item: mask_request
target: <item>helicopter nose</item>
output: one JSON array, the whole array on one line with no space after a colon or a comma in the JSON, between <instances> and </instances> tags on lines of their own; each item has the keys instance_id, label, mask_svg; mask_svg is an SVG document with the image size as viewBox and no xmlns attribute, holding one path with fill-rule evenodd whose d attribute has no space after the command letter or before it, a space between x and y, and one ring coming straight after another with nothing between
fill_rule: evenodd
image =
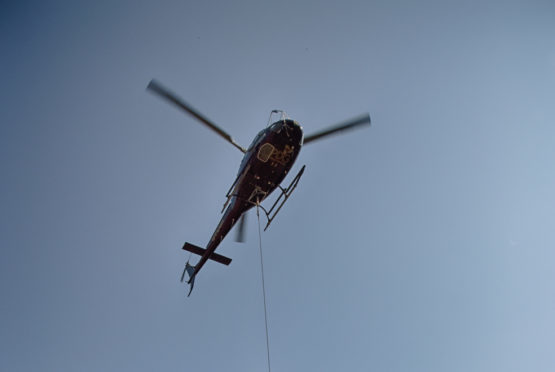
<instances>
[{"instance_id":1,"label":"helicopter nose","mask_svg":"<svg viewBox=\"0 0 555 372\"><path fill-rule=\"evenodd\" d=\"M289 127L294 128L299 128L300 126L298 122L293 120L288 120L286 123Z\"/></svg>"},{"instance_id":2,"label":"helicopter nose","mask_svg":"<svg viewBox=\"0 0 555 372\"><path fill-rule=\"evenodd\" d=\"M304 136L303 134L303 130L299 123L296 121L292 121L290 124L290 128L291 128L294 134L294 137L298 139L301 144Z\"/></svg>"}]
</instances>

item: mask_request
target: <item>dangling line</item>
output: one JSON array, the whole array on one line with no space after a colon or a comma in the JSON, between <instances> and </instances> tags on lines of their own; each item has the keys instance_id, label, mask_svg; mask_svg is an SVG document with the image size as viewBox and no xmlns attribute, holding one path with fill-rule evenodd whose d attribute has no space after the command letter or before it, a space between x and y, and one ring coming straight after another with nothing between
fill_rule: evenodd
<instances>
[{"instance_id":1,"label":"dangling line","mask_svg":"<svg viewBox=\"0 0 555 372\"><path fill-rule=\"evenodd\" d=\"M263 295L264 306L265 324L266 338L267 354L268 368L268 372L271 372L270 365L270 356L269 339L268 330L267 311L266 300L265 285L264 276L263 257L262 250L261 229L259 213L259 206L257 202L257 215L258 221L259 243L260 256L261 270L262 283Z\"/></svg>"}]
</instances>

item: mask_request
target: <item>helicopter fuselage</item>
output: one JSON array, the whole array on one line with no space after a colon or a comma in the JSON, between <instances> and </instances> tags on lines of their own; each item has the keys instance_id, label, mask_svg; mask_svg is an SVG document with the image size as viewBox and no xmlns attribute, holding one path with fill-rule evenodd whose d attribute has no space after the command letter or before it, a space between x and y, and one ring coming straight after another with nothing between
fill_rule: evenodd
<instances>
[{"instance_id":1,"label":"helicopter fuselage","mask_svg":"<svg viewBox=\"0 0 555 372\"><path fill-rule=\"evenodd\" d=\"M220 221L208 243L205 251L195 268L195 276L201 268L214 252L218 246L235 224L246 211L259 204L277 188L289 172L299 153L303 142L303 134L302 127L296 122L290 119L282 119L272 124L257 134L247 150L240 165L236 179L227 195L228 199L224 207L225 211Z\"/></svg>"},{"instance_id":2,"label":"helicopter fuselage","mask_svg":"<svg viewBox=\"0 0 555 372\"><path fill-rule=\"evenodd\" d=\"M193 288L195 276L208 259L227 265L231 264L231 259L216 253L216 249L235 224L250 209L256 206L264 211L268 220L265 229L269 226L297 186L306 166L302 167L286 188L280 185L291 169L303 145L342 132L365 125L370 125L371 121L368 113L349 119L304 137L302 127L296 122L288 118L283 110L272 110L269 122L273 114L281 114L281 118L258 133L248 149L243 148L225 131L177 95L154 80L150 80L147 89L190 115L239 150L244 154L236 179L226 195L227 199L222 210L223 215L205 249L186 242L182 249L202 257L194 267L187 261L181 278L183 282L185 273L189 274L190 294ZM259 204L279 186L281 192L268 211ZM242 220L239 227L245 227Z\"/></svg>"}]
</instances>

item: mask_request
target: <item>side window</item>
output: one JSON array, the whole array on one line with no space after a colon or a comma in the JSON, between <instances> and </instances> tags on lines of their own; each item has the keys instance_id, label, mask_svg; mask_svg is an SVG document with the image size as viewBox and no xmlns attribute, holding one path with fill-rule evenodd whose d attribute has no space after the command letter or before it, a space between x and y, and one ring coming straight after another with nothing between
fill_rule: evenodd
<instances>
[{"instance_id":1,"label":"side window","mask_svg":"<svg viewBox=\"0 0 555 372\"><path fill-rule=\"evenodd\" d=\"M274 122L270 127L270 129L274 132L278 133L281 132L282 126L281 122Z\"/></svg>"},{"instance_id":2,"label":"side window","mask_svg":"<svg viewBox=\"0 0 555 372\"><path fill-rule=\"evenodd\" d=\"M268 143L264 143L260 148L257 155L257 158L264 163L268 161L268 160L272 154L274 152L275 148L272 144Z\"/></svg>"},{"instance_id":3,"label":"side window","mask_svg":"<svg viewBox=\"0 0 555 372\"><path fill-rule=\"evenodd\" d=\"M250 145L248 149L249 150L250 150L259 142L263 135L265 131L264 130L260 132L259 132L255 138Z\"/></svg>"}]
</instances>

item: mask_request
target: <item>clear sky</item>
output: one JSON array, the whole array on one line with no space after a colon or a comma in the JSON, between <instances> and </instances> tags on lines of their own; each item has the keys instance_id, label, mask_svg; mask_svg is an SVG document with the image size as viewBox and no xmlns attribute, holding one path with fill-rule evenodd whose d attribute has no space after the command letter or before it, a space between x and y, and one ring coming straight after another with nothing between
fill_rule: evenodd
<instances>
[{"instance_id":1,"label":"clear sky","mask_svg":"<svg viewBox=\"0 0 555 372\"><path fill-rule=\"evenodd\" d=\"M180 249L185 241L204 246L218 222L225 195L237 171L242 153L186 115L144 90L152 77L174 90L246 146L266 123L271 109L282 108L309 133L366 111L373 117L372 127L308 145L302 150L293 171L307 165L297 190L262 239L264 248L272 371L555 371L555 125L555 5L551 0L525 1L156 1L31 1L3 2L0 14L1 67L0 110L0 371L264 371L266 357L256 215L250 214L246 245L226 238L218 252L234 259L229 268L210 261L201 271L191 298L179 278L188 255Z\"/></svg>"}]
</instances>

